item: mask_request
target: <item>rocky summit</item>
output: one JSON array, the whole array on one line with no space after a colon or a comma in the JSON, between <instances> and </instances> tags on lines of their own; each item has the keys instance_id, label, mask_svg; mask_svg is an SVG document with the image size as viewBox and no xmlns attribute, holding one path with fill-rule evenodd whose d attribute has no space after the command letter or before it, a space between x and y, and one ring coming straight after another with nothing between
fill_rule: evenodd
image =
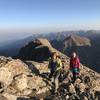
<instances>
[{"instance_id":1,"label":"rocky summit","mask_svg":"<svg viewBox=\"0 0 100 100\"><path fill-rule=\"evenodd\" d=\"M19 53L19 58L22 58L20 59L14 59L10 57L5 57L1 56L0 59L0 100L100 100L100 74L96 72L81 64L80 69L80 75L73 84L72 78L72 74L69 69L69 58L53 48L49 42L45 39L38 39L36 40L31 42L21 49ZM64 69L63 67L62 72L59 80L60 80L58 92L56 93L54 93L54 87L55 87L49 79L48 76L50 72L50 70L48 67L48 63L49 63L47 59L48 59L51 53L51 51L54 51L59 53L61 57L61 60L65 62L63 63ZM48 48L46 50L46 52L44 48ZM40 58L42 59L40 63ZM40 57L44 56L43 57L43 58Z\"/></svg>"}]
</instances>

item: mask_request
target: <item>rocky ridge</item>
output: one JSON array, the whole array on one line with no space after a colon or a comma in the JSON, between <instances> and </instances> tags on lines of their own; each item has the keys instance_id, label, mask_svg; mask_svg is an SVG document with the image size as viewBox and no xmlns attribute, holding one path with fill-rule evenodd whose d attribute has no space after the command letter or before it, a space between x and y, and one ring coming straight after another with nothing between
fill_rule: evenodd
<instances>
[{"instance_id":1,"label":"rocky ridge","mask_svg":"<svg viewBox=\"0 0 100 100\"><path fill-rule=\"evenodd\" d=\"M22 48L21 49L19 52L18 56L17 57L24 60L30 60L39 61L37 62L42 61L48 60L48 59L50 56L52 52L58 52L56 53L60 54L64 56L65 55L61 54L62 53L58 51L54 48L53 48L47 39L43 39L39 38L40 39L37 39L29 43L25 46Z\"/></svg>"}]
</instances>

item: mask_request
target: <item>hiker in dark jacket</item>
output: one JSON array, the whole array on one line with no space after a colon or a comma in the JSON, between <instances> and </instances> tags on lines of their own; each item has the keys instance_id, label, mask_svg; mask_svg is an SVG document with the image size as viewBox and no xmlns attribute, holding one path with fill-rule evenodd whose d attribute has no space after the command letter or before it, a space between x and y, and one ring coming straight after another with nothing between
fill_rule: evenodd
<instances>
[{"instance_id":1,"label":"hiker in dark jacket","mask_svg":"<svg viewBox=\"0 0 100 100\"><path fill-rule=\"evenodd\" d=\"M70 70L72 71L73 75L73 80L75 81L77 77L78 75L79 77L79 72L80 62L78 57L76 53L74 52L73 51L70 61Z\"/></svg>"},{"instance_id":2,"label":"hiker in dark jacket","mask_svg":"<svg viewBox=\"0 0 100 100\"><path fill-rule=\"evenodd\" d=\"M58 53L54 52L51 57L51 61L49 63L50 73L49 78L53 80L51 81L54 82L55 86L55 91L56 93L59 87L59 77L61 72L62 64L61 60L57 54ZM54 81L53 79L54 77Z\"/></svg>"}]
</instances>

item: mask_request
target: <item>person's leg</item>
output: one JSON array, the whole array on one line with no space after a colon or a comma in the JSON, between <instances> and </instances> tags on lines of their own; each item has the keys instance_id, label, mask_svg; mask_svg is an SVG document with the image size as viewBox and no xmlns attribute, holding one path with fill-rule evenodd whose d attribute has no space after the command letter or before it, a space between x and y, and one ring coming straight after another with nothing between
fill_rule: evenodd
<instances>
[{"instance_id":1,"label":"person's leg","mask_svg":"<svg viewBox=\"0 0 100 100\"><path fill-rule=\"evenodd\" d=\"M54 72L52 69L50 72L49 78L50 80L53 76Z\"/></svg>"},{"instance_id":2,"label":"person's leg","mask_svg":"<svg viewBox=\"0 0 100 100\"><path fill-rule=\"evenodd\" d=\"M79 73L77 71L76 76L77 79L79 77Z\"/></svg>"},{"instance_id":3,"label":"person's leg","mask_svg":"<svg viewBox=\"0 0 100 100\"><path fill-rule=\"evenodd\" d=\"M75 82L76 78L76 74L77 73L73 72L73 82Z\"/></svg>"},{"instance_id":4,"label":"person's leg","mask_svg":"<svg viewBox=\"0 0 100 100\"><path fill-rule=\"evenodd\" d=\"M54 71L52 69L51 72L49 76L50 81L53 83L54 83Z\"/></svg>"},{"instance_id":5,"label":"person's leg","mask_svg":"<svg viewBox=\"0 0 100 100\"><path fill-rule=\"evenodd\" d=\"M60 71L57 71L56 73L54 83L55 81L55 91L56 93L59 87L59 81Z\"/></svg>"}]
</instances>

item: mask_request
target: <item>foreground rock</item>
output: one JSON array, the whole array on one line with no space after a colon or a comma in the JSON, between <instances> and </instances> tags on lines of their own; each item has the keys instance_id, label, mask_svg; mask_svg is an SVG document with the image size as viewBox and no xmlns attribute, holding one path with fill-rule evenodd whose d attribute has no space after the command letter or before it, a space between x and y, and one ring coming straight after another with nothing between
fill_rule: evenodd
<instances>
[{"instance_id":1,"label":"foreground rock","mask_svg":"<svg viewBox=\"0 0 100 100\"><path fill-rule=\"evenodd\" d=\"M32 61L26 61L26 64L20 60L18 59L11 59L3 65L0 69L0 86L1 98L4 98L4 100L23 100L22 98L29 100L41 99L41 98L45 100L49 99L58 100L58 98L63 99L61 98L68 100L85 100L85 99L89 100L93 100L93 98L99 98L96 100L99 100L100 90L100 74L97 73L89 69L82 65L81 64L80 77L74 82L76 83L71 82L72 78L68 65L69 61L66 60L65 65L66 65L63 72L62 70L62 75L59 86L58 94L55 94L53 93L54 85L49 81L48 76L49 71L48 66L48 62L44 62L40 63ZM34 98L36 99L31 99Z\"/></svg>"},{"instance_id":2,"label":"foreground rock","mask_svg":"<svg viewBox=\"0 0 100 100\"><path fill-rule=\"evenodd\" d=\"M51 89L51 86L46 83L47 80L46 79L42 77L42 75L43 69L45 73L48 70L44 70L47 69L47 63L41 63L41 64L34 62L33 65L34 65L33 68L38 69L39 73L38 72L36 76L36 72L33 70L30 67L30 64L29 66L25 64L25 63L18 59L14 60L13 58L12 60L3 65L0 69L0 91L2 95L1 94L2 98L4 96L8 98L11 98L23 96L25 97L32 96L32 97L40 94L45 93ZM7 99L10 100L15 100L13 99ZM44 65L43 67L42 69L42 65ZM40 74L41 72L41 76Z\"/></svg>"}]
</instances>

